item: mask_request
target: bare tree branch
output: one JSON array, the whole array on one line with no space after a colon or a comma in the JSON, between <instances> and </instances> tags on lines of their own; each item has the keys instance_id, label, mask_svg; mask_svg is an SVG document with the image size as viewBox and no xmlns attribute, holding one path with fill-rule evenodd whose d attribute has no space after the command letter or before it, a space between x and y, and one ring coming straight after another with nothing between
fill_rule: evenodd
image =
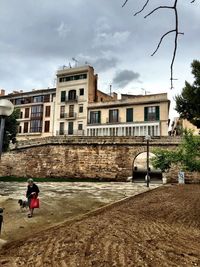
<instances>
[{"instance_id":1,"label":"bare tree branch","mask_svg":"<svg viewBox=\"0 0 200 267\"><path fill-rule=\"evenodd\" d=\"M135 13L134 12L134 16L135 16L142 12L148 4L149 2L149 0L147 0L143 7L142 8L142 9Z\"/></svg>"},{"instance_id":2,"label":"bare tree branch","mask_svg":"<svg viewBox=\"0 0 200 267\"><path fill-rule=\"evenodd\" d=\"M177 31L175 30L171 30L166 33L161 36L163 37L161 37L156 49L155 50L151 55L152 56L156 55L155 54L158 50L165 36L166 36L171 33Z\"/></svg>"},{"instance_id":3,"label":"bare tree branch","mask_svg":"<svg viewBox=\"0 0 200 267\"><path fill-rule=\"evenodd\" d=\"M163 9L169 9L173 10L175 18L175 29L171 30L170 30L161 36L160 40L155 50L151 55L152 56L154 56L159 49L161 45L164 38L168 35L172 33L174 33L175 34L174 39L174 46L172 58L170 66L170 72L171 90L173 87L173 80L175 80L174 77L173 69L177 51L178 41L178 35L183 34L185 33L179 32L179 26L177 6L178 0L174 0L174 4L171 6L159 6L155 8L144 17L145 18L146 18L151 15L158 10ZM146 0L146 1L142 8L133 15L135 16L144 11L150 0ZM126 5L129 0L125 0L124 4L121 6L123 7ZM192 2L190 3L194 3L197 0L189 0Z\"/></svg>"},{"instance_id":4,"label":"bare tree branch","mask_svg":"<svg viewBox=\"0 0 200 267\"><path fill-rule=\"evenodd\" d=\"M152 14L156 11L160 9L175 9L171 6L160 6L154 9L143 18L146 18Z\"/></svg>"}]
</instances>

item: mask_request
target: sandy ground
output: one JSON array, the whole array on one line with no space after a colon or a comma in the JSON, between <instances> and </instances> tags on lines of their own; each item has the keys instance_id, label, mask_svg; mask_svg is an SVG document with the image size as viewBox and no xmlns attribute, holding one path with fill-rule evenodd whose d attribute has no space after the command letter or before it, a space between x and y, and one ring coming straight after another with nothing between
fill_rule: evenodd
<instances>
[{"instance_id":1,"label":"sandy ground","mask_svg":"<svg viewBox=\"0 0 200 267\"><path fill-rule=\"evenodd\" d=\"M189 185L181 186L177 185L175 186L164 186L151 191L131 198L123 202L115 204L100 211L71 222L67 222L42 232L20 241L15 241L5 246L0 253L0 266L32 266L72 267L76 266L87 267L93 266L97 267L146 266L200 266L200 185Z\"/></svg>"},{"instance_id":2,"label":"sandy ground","mask_svg":"<svg viewBox=\"0 0 200 267\"><path fill-rule=\"evenodd\" d=\"M27 184L25 183L8 182L6 183L0 182L0 207L4 207L4 223L1 236L0 237L0 247L5 241L10 241L19 239L59 223L90 211L120 199L146 191L147 189L144 184L120 183L99 183L73 182L75 183L65 182L60 183L54 182L42 183L38 184L41 192L40 197L41 206L40 209L36 210L33 218L27 218L28 209L20 210L18 203L18 199L25 199L25 192ZM159 185L151 185L152 189Z\"/></svg>"}]
</instances>

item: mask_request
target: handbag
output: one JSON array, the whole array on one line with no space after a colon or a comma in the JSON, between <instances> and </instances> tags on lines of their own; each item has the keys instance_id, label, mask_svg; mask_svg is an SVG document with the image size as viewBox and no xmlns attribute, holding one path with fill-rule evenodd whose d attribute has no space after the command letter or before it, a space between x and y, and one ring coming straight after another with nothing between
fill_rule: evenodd
<instances>
[{"instance_id":1,"label":"handbag","mask_svg":"<svg viewBox=\"0 0 200 267\"><path fill-rule=\"evenodd\" d=\"M39 208L39 198L32 198L30 204L30 209Z\"/></svg>"}]
</instances>

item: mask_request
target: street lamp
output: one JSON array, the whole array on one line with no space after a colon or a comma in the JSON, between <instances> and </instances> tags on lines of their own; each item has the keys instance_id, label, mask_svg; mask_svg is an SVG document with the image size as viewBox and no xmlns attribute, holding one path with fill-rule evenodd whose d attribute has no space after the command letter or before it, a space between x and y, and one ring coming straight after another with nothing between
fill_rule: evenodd
<instances>
[{"instance_id":1,"label":"street lamp","mask_svg":"<svg viewBox=\"0 0 200 267\"><path fill-rule=\"evenodd\" d=\"M1 119L0 130L0 158L1 158L3 143L4 132L5 124L5 118L9 116L13 113L14 107L14 106L9 100L5 99L1 99L0 102L0 115Z\"/></svg>"},{"instance_id":2,"label":"street lamp","mask_svg":"<svg viewBox=\"0 0 200 267\"><path fill-rule=\"evenodd\" d=\"M148 188L149 186L150 181L149 168L149 141L151 140L151 136L150 135L146 135L145 138L145 139L147 143L147 159L146 163L147 163L146 167L147 169L147 173L145 178L147 185Z\"/></svg>"}]
</instances>

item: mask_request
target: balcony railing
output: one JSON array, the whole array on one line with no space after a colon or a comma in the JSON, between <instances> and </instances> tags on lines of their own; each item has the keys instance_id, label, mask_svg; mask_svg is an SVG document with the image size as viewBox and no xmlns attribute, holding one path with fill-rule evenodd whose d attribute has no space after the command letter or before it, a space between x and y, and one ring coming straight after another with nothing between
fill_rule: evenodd
<instances>
[{"instance_id":1,"label":"balcony railing","mask_svg":"<svg viewBox=\"0 0 200 267\"><path fill-rule=\"evenodd\" d=\"M71 97L67 97L65 98L65 102L78 102L78 96L75 96Z\"/></svg>"},{"instance_id":2,"label":"balcony railing","mask_svg":"<svg viewBox=\"0 0 200 267\"><path fill-rule=\"evenodd\" d=\"M73 112L68 112L70 113L65 113L64 116L64 118L69 119L76 119L77 115L77 113Z\"/></svg>"}]
</instances>

